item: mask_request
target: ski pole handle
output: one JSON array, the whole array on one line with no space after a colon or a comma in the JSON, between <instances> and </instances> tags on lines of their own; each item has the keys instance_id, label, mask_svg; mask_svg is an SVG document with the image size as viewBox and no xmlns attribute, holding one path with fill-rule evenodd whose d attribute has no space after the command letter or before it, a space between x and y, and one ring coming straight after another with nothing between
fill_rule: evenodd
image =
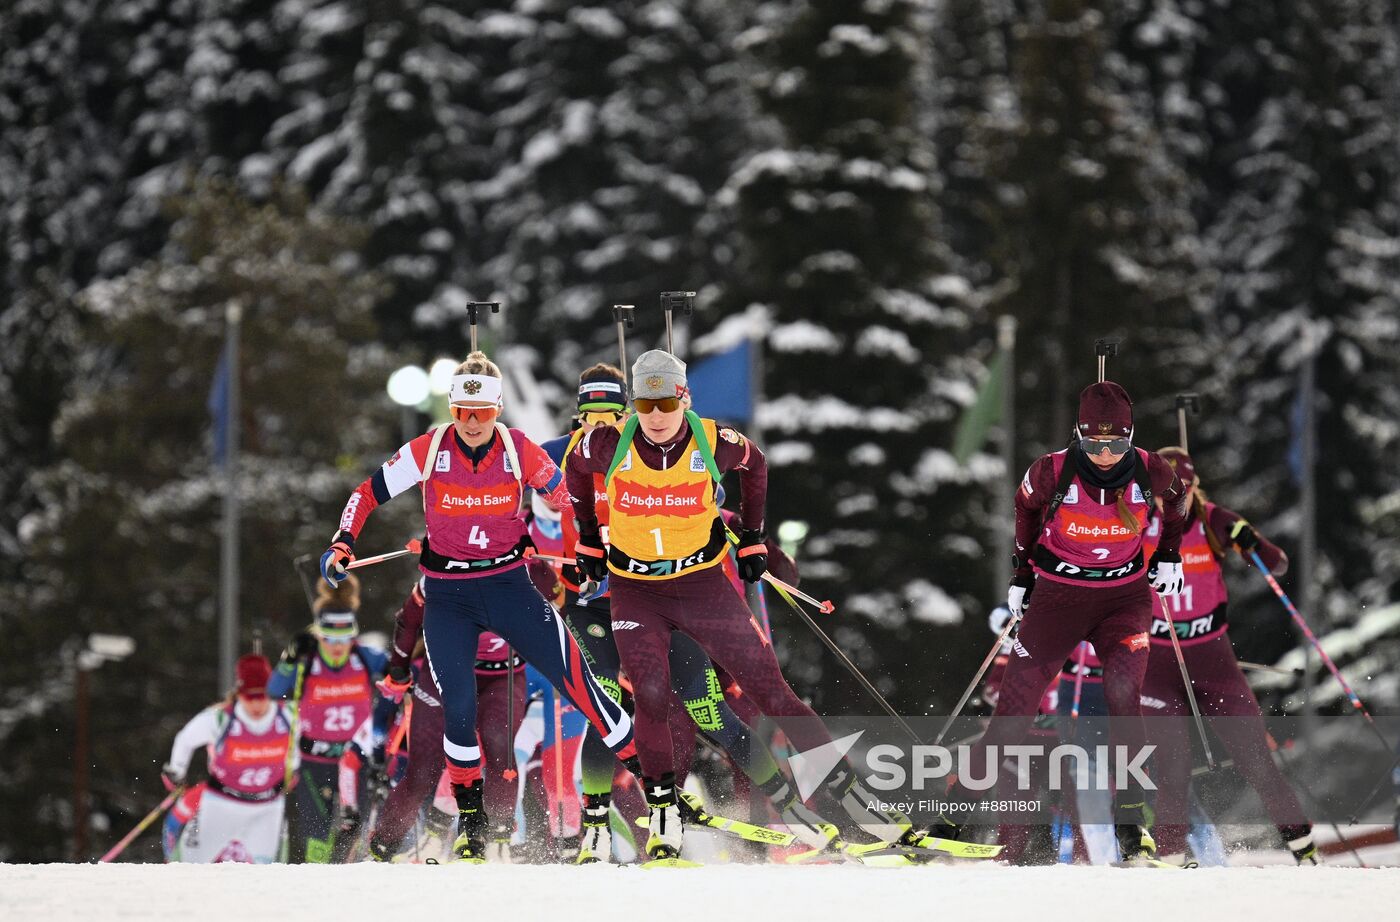
<instances>
[{"instance_id":1,"label":"ski pole handle","mask_svg":"<svg viewBox=\"0 0 1400 922\"><path fill-rule=\"evenodd\" d=\"M98 859L98 863L110 863L138 836L169 808L184 791L185 787L181 785L176 787L134 828L108 851Z\"/></svg>"}]
</instances>

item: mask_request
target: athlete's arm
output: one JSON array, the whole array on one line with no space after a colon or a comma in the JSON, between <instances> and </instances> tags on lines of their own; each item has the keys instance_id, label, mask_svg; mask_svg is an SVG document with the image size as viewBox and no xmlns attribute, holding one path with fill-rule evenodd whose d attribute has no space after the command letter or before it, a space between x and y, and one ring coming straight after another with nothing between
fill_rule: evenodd
<instances>
[{"instance_id":1,"label":"athlete's arm","mask_svg":"<svg viewBox=\"0 0 1400 922\"><path fill-rule=\"evenodd\" d=\"M190 762L195 751L214 742L218 734L217 716L219 709L218 706L204 709L192 718L179 732L175 738L167 765L176 777L182 778L186 775Z\"/></svg>"},{"instance_id":2,"label":"athlete's arm","mask_svg":"<svg viewBox=\"0 0 1400 922\"><path fill-rule=\"evenodd\" d=\"M1258 553L1259 557L1274 576L1281 576L1287 571L1289 562L1286 553L1256 531L1247 520L1234 511L1218 505L1211 505L1209 509L1208 524L1221 546L1227 549L1234 545L1247 560L1250 549Z\"/></svg>"},{"instance_id":3,"label":"athlete's arm","mask_svg":"<svg viewBox=\"0 0 1400 922\"><path fill-rule=\"evenodd\" d=\"M720 472L738 471L740 475L740 520L745 531L761 531L764 525L767 485L766 457L758 446L734 429L720 427L714 450L716 464Z\"/></svg>"},{"instance_id":4,"label":"athlete's arm","mask_svg":"<svg viewBox=\"0 0 1400 922\"><path fill-rule=\"evenodd\" d=\"M389 662L389 667L400 675L408 675L413 652L422 633L424 602L420 584L416 583L396 615Z\"/></svg>"},{"instance_id":5,"label":"athlete's arm","mask_svg":"<svg viewBox=\"0 0 1400 922\"><path fill-rule=\"evenodd\" d=\"M522 435L516 441L522 469L522 481L523 485L533 488L550 504L556 508L562 508L570 502L570 495L564 483L564 476L551 457L537 444Z\"/></svg>"},{"instance_id":6,"label":"athlete's arm","mask_svg":"<svg viewBox=\"0 0 1400 922\"><path fill-rule=\"evenodd\" d=\"M597 534L598 528L595 505L594 474L607 472L607 468L616 450L620 433L613 427L596 428L582 438L568 458L565 483L580 535Z\"/></svg>"},{"instance_id":7,"label":"athlete's arm","mask_svg":"<svg viewBox=\"0 0 1400 922\"><path fill-rule=\"evenodd\" d=\"M1147 460L1149 478L1154 495L1162 499L1163 522L1156 555L1178 555L1186 514L1184 489L1173 467L1158 454L1149 452ZM1164 559L1180 559L1173 556L1168 556Z\"/></svg>"},{"instance_id":8,"label":"athlete's arm","mask_svg":"<svg viewBox=\"0 0 1400 922\"><path fill-rule=\"evenodd\" d=\"M342 512L336 540L345 542L353 548L354 542L371 512L378 506L421 482L425 466L428 462L427 455L433 437L431 432L417 437L404 445L377 470L354 490Z\"/></svg>"},{"instance_id":9,"label":"athlete's arm","mask_svg":"<svg viewBox=\"0 0 1400 922\"><path fill-rule=\"evenodd\" d=\"M1015 497L1015 555L1020 562L1017 575L1030 578L1032 572L1028 559L1030 551L1037 542L1044 512L1050 501L1056 485L1053 456L1045 455L1033 462L1027 470ZM1067 457L1065 463L1073 463L1072 459Z\"/></svg>"}]
</instances>

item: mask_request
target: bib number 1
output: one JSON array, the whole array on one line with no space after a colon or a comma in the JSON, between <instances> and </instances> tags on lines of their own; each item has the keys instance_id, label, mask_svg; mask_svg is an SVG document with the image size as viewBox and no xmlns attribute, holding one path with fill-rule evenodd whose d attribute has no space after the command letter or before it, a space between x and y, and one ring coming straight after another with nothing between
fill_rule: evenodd
<instances>
[{"instance_id":1,"label":"bib number 1","mask_svg":"<svg viewBox=\"0 0 1400 922\"><path fill-rule=\"evenodd\" d=\"M654 537L656 552L659 558L664 557L664 551L662 539L662 531L660 527L649 530L649 533Z\"/></svg>"}]
</instances>

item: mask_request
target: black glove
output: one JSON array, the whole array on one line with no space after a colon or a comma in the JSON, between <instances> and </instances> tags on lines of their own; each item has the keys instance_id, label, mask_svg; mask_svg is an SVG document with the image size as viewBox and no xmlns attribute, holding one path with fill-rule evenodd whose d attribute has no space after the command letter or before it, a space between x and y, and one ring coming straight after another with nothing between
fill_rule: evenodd
<instances>
[{"instance_id":1,"label":"black glove","mask_svg":"<svg viewBox=\"0 0 1400 922\"><path fill-rule=\"evenodd\" d=\"M593 582L600 582L608 575L607 560L607 552L599 535L595 533L581 533L574 549L576 566L583 575Z\"/></svg>"},{"instance_id":2,"label":"black glove","mask_svg":"<svg viewBox=\"0 0 1400 922\"><path fill-rule=\"evenodd\" d=\"M301 658L309 656L316 650L317 642L309 631L301 631L291 639L281 655L281 662L293 663Z\"/></svg>"},{"instance_id":3,"label":"black glove","mask_svg":"<svg viewBox=\"0 0 1400 922\"><path fill-rule=\"evenodd\" d=\"M749 583L757 582L767 569L768 559L764 533L759 530L746 530L741 533L737 553L737 567L740 578Z\"/></svg>"},{"instance_id":4,"label":"black glove","mask_svg":"<svg viewBox=\"0 0 1400 922\"><path fill-rule=\"evenodd\" d=\"M1231 542L1238 548L1241 553L1246 555L1259 546L1260 540L1258 534L1246 520L1240 519L1234 523L1230 535Z\"/></svg>"}]
</instances>

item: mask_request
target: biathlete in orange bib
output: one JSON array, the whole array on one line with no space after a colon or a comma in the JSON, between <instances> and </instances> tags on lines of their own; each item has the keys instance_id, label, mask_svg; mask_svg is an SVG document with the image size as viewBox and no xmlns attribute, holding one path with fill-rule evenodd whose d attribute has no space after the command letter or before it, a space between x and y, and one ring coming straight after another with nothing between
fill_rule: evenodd
<instances>
[{"instance_id":1,"label":"biathlete in orange bib","mask_svg":"<svg viewBox=\"0 0 1400 922\"><path fill-rule=\"evenodd\" d=\"M610 580L612 633L624 668L634 684L638 749L650 812L647 854L656 859L679 855L683 838L668 717L673 698L668 654L673 631L691 636L717 665L728 672L763 713L777 720L799 751L831 743L831 738L814 712L795 695L783 677L770 644L721 567L730 545L716 502L716 490L723 472L739 472L741 505L738 568L744 581L756 582L768 567L763 526L768 473L763 453L744 436L691 412L685 364L669 353L655 349L639 356L632 369L634 415L623 424L595 428L581 439L568 457L567 478L579 535L574 551L580 571L594 581ZM866 805L879 803L856 783L856 776L843 759L825 781L832 794L859 823L899 835L911 833L905 816L872 813ZM606 547L599 530L594 476L605 477L610 540Z\"/></svg>"},{"instance_id":2,"label":"biathlete in orange bib","mask_svg":"<svg viewBox=\"0 0 1400 922\"><path fill-rule=\"evenodd\" d=\"M444 752L458 807L461 833L453 846L456 861L482 862L488 825L483 802L480 747L477 736L476 665L480 632L488 630L499 635L586 716L620 760L634 759L631 719L595 680L571 634L553 607L535 589L525 570L525 551L530 545L525 518L524 487L532 487L557 506L568 502L560 471L540 447L521 433L496 421L502 404L502 372L483 353L475 352L455 370L449 394L453 419L405 445L350 496L330 548L321 557L321 573L329 583L340 581L353 557L354 542L370 512L383 502L421 483L426 529L420 558L425 600L423 629L429 667L441 693L445 715Z\"/></svg>"}]
</instances>

